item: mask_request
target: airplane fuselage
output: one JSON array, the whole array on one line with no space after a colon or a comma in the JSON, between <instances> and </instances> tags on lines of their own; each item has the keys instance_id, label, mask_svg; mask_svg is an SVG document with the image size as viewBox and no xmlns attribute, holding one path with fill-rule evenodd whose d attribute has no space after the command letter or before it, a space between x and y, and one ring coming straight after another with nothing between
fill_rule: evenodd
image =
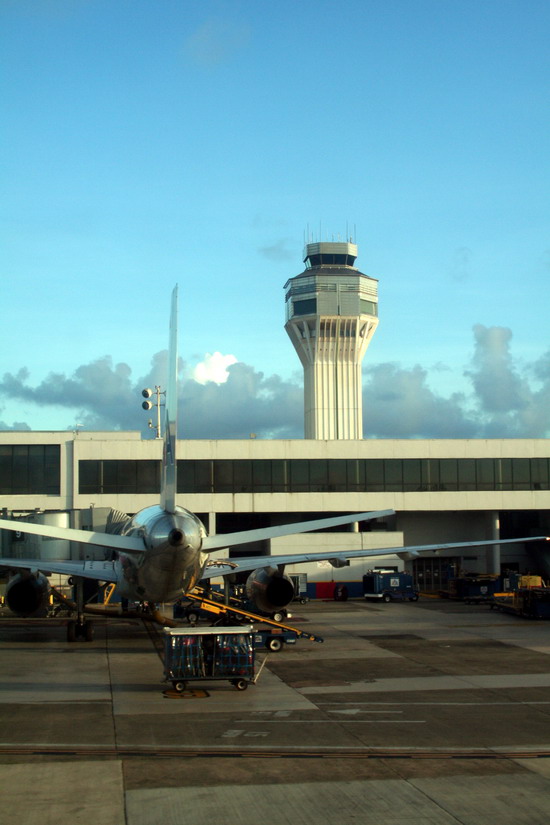
<instances>
[{"instance_id":1,"label":"airplane fuselage","mask_svg":"<svg viewBox=\"0 0 550 825\"><path fill-rule=\"evenodd\" d=\"M193 587L201 578L208 556L201 549L206 530L198 517L184 508L177 506L174 513L165 511L158 504L142 510L129 520L120 534L143 539L145 552L140 555L119 551L120 572L118 584L121 596L128 599L158 603L177 599L183 591Z\"/></svg>"}]
</instances>

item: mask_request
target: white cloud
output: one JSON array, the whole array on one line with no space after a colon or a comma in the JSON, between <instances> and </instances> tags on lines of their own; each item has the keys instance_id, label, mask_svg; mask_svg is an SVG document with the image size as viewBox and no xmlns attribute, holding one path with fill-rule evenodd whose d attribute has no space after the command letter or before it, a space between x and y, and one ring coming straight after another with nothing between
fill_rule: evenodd
<instances>
[{"instance_id":1,"label":"white cloud","mask_svg":"<svg viewBox=\"0 0 550 825\"><path fill-rule=\"evenodd\" d=\"M227 369L231 365L236 364L239 360L232 354L224 355L217 351L213 353L206 353L203 361L197 364L192 372L193 379L199 384L204 385L210 381L219 385L225 383L229 376Z\"/></svg>"}]
</instances>

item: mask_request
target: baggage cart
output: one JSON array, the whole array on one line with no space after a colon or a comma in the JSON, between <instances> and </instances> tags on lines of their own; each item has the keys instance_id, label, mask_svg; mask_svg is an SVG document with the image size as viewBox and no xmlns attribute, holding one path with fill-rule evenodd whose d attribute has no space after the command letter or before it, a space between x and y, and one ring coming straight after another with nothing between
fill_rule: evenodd
<instances>
[{"instance_id":1,"label":"baggage cart","mask_svg":"<svg viewBox=\"0 0 550 825\"><path fill-rule=\"evenodd\" d=\"M164 628L164 680L170 682L176 691L181 692L185 690L188 682L222 680L227 680L240 690L244 690L255 682L254 673L255 666L254 631L252 626L227 627L185 628Z\"/></svg>"}]
</instances>

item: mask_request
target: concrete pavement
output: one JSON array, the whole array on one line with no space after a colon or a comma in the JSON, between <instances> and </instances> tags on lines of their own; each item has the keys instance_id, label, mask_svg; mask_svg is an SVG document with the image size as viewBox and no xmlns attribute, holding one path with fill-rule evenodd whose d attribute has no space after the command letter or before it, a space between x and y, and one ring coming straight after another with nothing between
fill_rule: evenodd
<instances>
[{"instance_id":1,"label":"concrete pavement","mask_svg":"<svg viewBox=\"0 0 550 825\"><path fill-rule=\"evenodd\" d=\"M485 606L423 600L417 603L313 602L296 608L297 623L325 639L323 644L302 641L270 656L257 684L240 693L227 682L201 684L181 697L167 698L155 641L138 620L97 621L95 642L67 644L63 624L55 620L0 619L0 793L3 816L22 825L89 822L98 815L103 823L201 825L214 820L229 825L337 823L445 823L537 825L550 820L550 698L550 625L496 613Z\"/></svg>"}]
</instances>

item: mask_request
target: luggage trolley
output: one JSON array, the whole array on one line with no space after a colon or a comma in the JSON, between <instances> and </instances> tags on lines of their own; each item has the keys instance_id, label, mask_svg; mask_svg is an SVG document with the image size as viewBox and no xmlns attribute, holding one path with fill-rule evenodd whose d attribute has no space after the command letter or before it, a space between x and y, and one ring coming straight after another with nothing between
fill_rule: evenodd
<instances>
[{"instance_id":1,"label":"luggage trolley","mask_svg":"<svg viewBox=\"0 0 550 825\"><path fill-rule=\"evenodd\" d=\"M170 681L177 692L184 692L189 681L229 680L238 690L244 690L256 681L254 677L255 658L254 653L254 630L252 626L236 626L232 627L209 627L198 629L164 628L165 640L164 673L165 681Z\"/></svg>"}]
</instances>

